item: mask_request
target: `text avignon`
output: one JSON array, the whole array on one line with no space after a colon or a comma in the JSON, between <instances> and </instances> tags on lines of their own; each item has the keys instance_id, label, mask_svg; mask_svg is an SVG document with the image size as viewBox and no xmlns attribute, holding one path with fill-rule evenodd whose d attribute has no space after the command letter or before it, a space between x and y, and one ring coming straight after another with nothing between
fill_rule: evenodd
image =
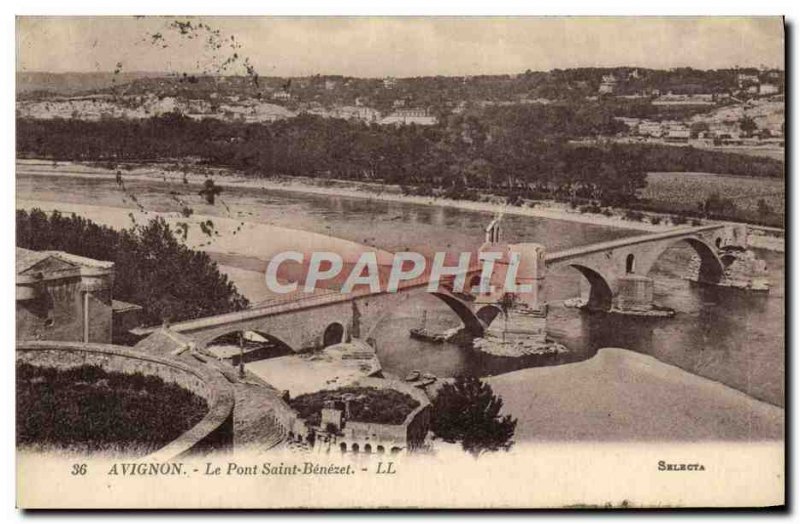
<instances>
[{"instance_id":1,"label":"text avignon","mask_svg":"<svg viewBox=\"0 0 800 524\"><path fill-rule=\"evenodd\" d=\"M108 475L137 476L154 476L158 475L165 476L175 476L184 474L184 465L181 463L114 463L108 471Z\"/></svg>"}]
</instances>

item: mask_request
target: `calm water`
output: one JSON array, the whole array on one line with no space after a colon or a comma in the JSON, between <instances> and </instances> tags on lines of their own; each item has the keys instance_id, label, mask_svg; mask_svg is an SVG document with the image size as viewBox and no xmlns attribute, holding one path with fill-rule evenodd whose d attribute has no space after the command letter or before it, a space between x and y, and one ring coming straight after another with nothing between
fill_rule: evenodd
<instances>
[{"instance_id":1,"label":"calm water","mask_svg":"<svg viewBox=\"0 0 800 524\"><path fill-rule=\"evenodd\" d=\"M569 269L548 276L548 292L551 308L548 324L551 336L572 350L567 356L524 359L493 358L451 344L434 345L408 338L408 330L419 325L423 309L428 311L428 326L451 327L460 323L453 313L435 297L424 296L409 302L384 324L377 338L378 354L386 371L402 376L414 368L446 377L458 373L497 374L524 367L555 364L589 358L598 348L610 346L623 347L647 354L697 374L718 380L760 399L784 406L784 259L781 253L759 252L769 266L772 288L770 295L755 295L729 289L695 286L681 278L692 252L690 247L678 244L664 254L650 275L656 279L656 301L678 311L673 319L650 319L615 317L611 323L605 314L586 314L561 306L561 300L579 295L580 273ZM389 250L417 250L426 254L436 250L470 250L480 245L490 214L439 207L250 189L227 189L223 195L227 207L202 205L196 198L192 203L197 213L230 217L327 234ZM554 250L638 234L642 232L568 222L506 215L503 221L505 240L539 242ZM22 199L34 199L125 208L113 181L17 176L17 196ZM156 182L130 182L126 183L149 210L176 211L176 206L167 195L169 186Z\"/></svg>"}]
</instances>

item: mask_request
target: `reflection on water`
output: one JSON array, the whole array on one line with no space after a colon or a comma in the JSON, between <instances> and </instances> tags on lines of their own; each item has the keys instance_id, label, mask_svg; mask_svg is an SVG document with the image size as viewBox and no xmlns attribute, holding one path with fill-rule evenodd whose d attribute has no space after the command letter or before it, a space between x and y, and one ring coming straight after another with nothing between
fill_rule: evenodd
<instances>
[{"instance_id":1,"label":"reflection on water","mask_svg":"<svg viewBox=\"0 0 800 524\"><path fill-rule=\"evenodd\" d=\"M784 402L784 255L765 251L758 254L767 260L772 288L769 295L756 295L730 289L696 286L682 279L691 250L679 244L664 254L650 275L656 279L655 300L678 311L673 319L648 319L583 313L560 306L563 299L579 295L579 273L568 269L548 275L548 294L551 306L548 322L550 335L573 351L566 356L517 359L487 356L449 344L436 345L408 338L408 330L419 325L423 310L428 310L427 326L447 328L459 323L454 314L434 296L424 296L410 301L382 326L376 337L379 357L386 371L401 376L414 369L446 376L462 373L490 375L530 366L554 364L590 358L599 347L618 346L645 353L694 373L718 380L760 399L782 406ZM389 250L417 250L427 254L437 250L473 250L482 242L484 229L491 215L451 208L239 188L226 190L223 197L231 212L220 206L207 206L197 199L191 202L196 212L323 233ZM635 235L641 232L576 223L507 215L504 219L505 240L539 242L554 250ZM129 207L112 181L17 176L17 197L116 207ZM167 185L155 182L128 182L128 186L146 208L161 211L176 211Z\"/></svg>"}]
</instances>

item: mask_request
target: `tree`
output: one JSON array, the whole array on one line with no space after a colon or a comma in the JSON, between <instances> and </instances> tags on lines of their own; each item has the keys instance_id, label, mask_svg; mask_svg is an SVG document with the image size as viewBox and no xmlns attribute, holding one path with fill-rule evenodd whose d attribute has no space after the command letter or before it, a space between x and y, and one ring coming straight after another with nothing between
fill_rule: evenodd
<instances>
[{"instance_id":1,"label":"tree","mask_svg":"<svg viewBox=\"0 0 800 524\"><path fill-rule=\"evenodd\" d=\"M771 206L767 203L765 199L762 198L757 201L757 208L758 214L763 218L761 219L768 217L772 212Z\"/></svg>"},{"instance_id":2,"label":"tree","mask_svg":"<svg viewBox=\"0 0 800 524\"><path fill-rule=\"evenodd\" d=\"M214 205L215 201L215 197L222 192L222 188L216 185L212 179L206 179L202 190L197 193L202 196L203 196L208 204Z\"/></svg>"},{"instance_id":3,"label":"tree","mask_svg":"<svg viewBox=\"0 0 800 524\"><path fill-rule=\"evenodd\" d=\"M747 136L751 136L758 129L756 124L754 120L750 117L744 115L739 122L740 130Z\"/></svg>"},{"instance_id":4,"label":"tree","mask_svg":"<svg viewBox=\"0 0 800 524\"><path fill-rule=\"evenodd\" d=\"M49 216L38 208L29 212L17 210L16 218L17 246L35 250L59 250L85 257L115 262L113 297L143 306L141 319L144 324L159 324L165 319L178 321L245 309L249 304L206 253L193 250L180 243L162 218L153 219L150 223L121 231L98 225L77 215L65 216L56 211Z\"/></svg>"},{"instance_id":5,"label":"tree","mask_svg":"<svg viewBox=\"0 0 800 524\"><path fill-rule=\"evenodd\" d=\"M708 217L716 215L717 216L732 216L736 211L736 206L732 199L721 197L718 193L714 192L703 201L698 204L699 209Z\"/></svg>"},{"instance_id":6,"label":"tree","mask_svg":"<svg viewBox=\"0 0 800 524\"><path fill-rule=\"evenodd\" d=\"M512 439L518 421L509 415L499 416L503 403L502 399L494 394L491 386L482 382L479 378L458 376L453 384L444 384L433 403L432 430L436 436L448 442L461 442L463 449L477 457L482 453L487 451L508 450L513 443Z\"/></svg>"},{"instance_id":7,"label":"tree","mask_svg":"<svg viewBox=\"0 0 800 524\"><path fill-rule=\"evenodd\" d=\"M709 126L707 122L693 122L690 127L690 134L692 138L696 138L702 133L709 131Z\"/></svg>"}]
</instances>

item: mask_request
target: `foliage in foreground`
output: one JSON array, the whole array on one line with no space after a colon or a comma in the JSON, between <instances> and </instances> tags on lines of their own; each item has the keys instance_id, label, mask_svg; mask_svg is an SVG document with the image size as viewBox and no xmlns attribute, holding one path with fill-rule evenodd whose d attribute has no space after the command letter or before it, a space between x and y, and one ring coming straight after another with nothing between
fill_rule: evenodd
<instances>
[{"instance_id":1,"label":"foliage in foreground","mask_svg":"<svg viewBox=\"0 0 800 524\"><path fill-rule=\"evenodd\" d=\"M218 269L216 264L204 253L192 250L179 242L163 219L156 218L146 225L120 231L100 225L76 215L65 216L56 211L49 215L38 209L29 211L17 210L16 219L17 246L34 250L59 250L86 257L115 263L114 298L143 306L141 321L147 325L159 324L165 319L177 321L244 309L250 304Z\"/></svg>"},{"instance_id":2,"label":"foliage in foreground","mask_svg":"<svg viewBox=\"0 0 800 524\"><path fill-rule=\"evenodd\" d=\"M486 451L508 450L512 446L517 420L508 415L500 416L503 400L494 394L491 386L483 382L478 377L457 377L453 384L444 384L433 403L432 430L436 436L448 442L461 442L463 449L476 456Z\"/></svg>"},{"instance_id":3,"label":"foliage in foreground","mask_svg":"<svg viewBox=\"0 0 800 524\"><path fill-rule=\"evenodd\" d=\"M67 449L84 452L135 450L140 453L148 453L162 447L202 420L207 411L206 401L174 384L166 383L157 377L104 371L96 366L86 366L65 370L34 366L22 363L17 365L16 402L16 432L18 445L31 445L44 448Z\"/></svg>"}]
</instances>

